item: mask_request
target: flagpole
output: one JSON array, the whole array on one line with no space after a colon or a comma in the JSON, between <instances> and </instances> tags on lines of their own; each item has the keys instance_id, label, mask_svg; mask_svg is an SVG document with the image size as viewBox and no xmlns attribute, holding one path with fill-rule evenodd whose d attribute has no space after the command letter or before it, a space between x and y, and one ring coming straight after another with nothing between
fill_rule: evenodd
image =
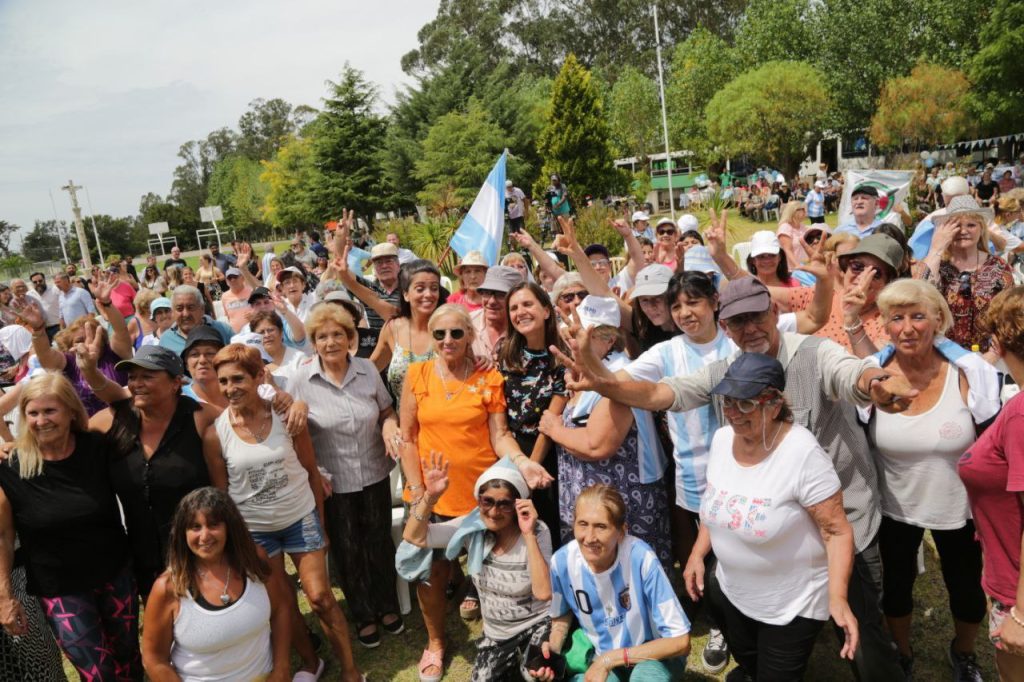
<instances>
[{"instance_id":1,"label":"flagpole","mask_svg":"<svg viewBox=\"0 0 1024 682\"><path fill-rule=\"evenodd\" d=\"M660 99L664 141L666 158L667 180L669 195L670 213L674 222L675 220L673 189L672 180L672 162L667 124L667 117L661 51L657 6L656 2L652 4L654 23Z\"/></svg>"}]
</instances>

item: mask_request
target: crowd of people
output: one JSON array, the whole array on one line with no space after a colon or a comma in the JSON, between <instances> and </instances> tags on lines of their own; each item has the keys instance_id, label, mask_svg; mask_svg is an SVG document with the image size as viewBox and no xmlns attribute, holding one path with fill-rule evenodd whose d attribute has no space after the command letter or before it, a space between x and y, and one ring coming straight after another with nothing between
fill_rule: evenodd
<instances>
[{"instance_id":1,"label":"crowd of people","mask_svg":"<svg viewBox=\"0 0 1024 682\"><path fill-rule=\"evenodd\" d=\"M1024 472L1023 405L1012 389L1024 379L1024 287L1015 285L1013 268L1024 234L1019 187L998 192L990 209L966 179L949 174L941 183L942 205L913 227L908 210L880 222L875 187L851 188L852 218L833 229L824 222L827 201L778 183L778 228L754 233L746 262L737 263L726 249L727 215L655 219L642 210L615 222L616 244L581 244L559 179L548 197L560 230L549 251L519 223L512 251L495 264L476 251L463 254L450 277L390 236L369 248L367 269L353 258L351 212L328 235L297 236L282 255L237 241L229 253L211 244L194 271L176 247L163 265L151 256L139 275L128 258L80 277L74 266L50 278L39 272L0 291L2 402L0 486L0 680L64 679L61 653L84 680L270 680L363 679L352 646L374 649L406 631L395 586L399 577L414 585L424 625L418 679L439 682L450 662L449 602L484 628L473 663L473 680L679 680L687 666L741 680L801 680L821 631L831 620L843 658L859 681L914 679L914 588L925 531L934 541L949 602L949 658L955 680L982 680L975 644L985 617L1001 680L1024 680L1024 616L1020 615ZM711 628L700 655L691 657L690 626L699 615ZM392 508L406 508L401 543L392 542ZM319 627L306 625L296 590L304 594ZM339 669L325 673L325 643ZM399 471L403 500L392 499Z\"/></svg>"}]
</instances>

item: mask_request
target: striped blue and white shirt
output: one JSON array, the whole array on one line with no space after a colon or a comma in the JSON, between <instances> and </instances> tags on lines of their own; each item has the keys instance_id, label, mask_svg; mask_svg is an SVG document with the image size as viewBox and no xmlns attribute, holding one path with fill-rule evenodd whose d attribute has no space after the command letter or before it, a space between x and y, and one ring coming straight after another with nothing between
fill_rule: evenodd
<instances>
[{"instance_id":1,"label":"striped blue and white shirt","mask_svg":"<svg viewBox=\"0 0 1024 682\"><path fill-rule=\"evenodd\" d=\"M676 504L692 512L699 512L701 500L706 484L706 470L711 439L720 425L711 404L685 411L667 413L668 428L674 448ZM726 358L736 352L737 346L720 330L714 340L705 344L694 343L684 335L678 335L649 349L628 365L624 369L633 379L656 382L666 377L687 376L718 360Z\"/></svg>"},{"instance_id":2,"label":"striped blue and white shirt","mask_svg":"<svg viewBox=\"0 0 1024 682\"><path fill-rule=\"evenodd\" d=\"M631 408L637 429L638 443L639 482L645 484L661 480L667 467L667 459L658 436L653 414L646 410ZM572 408L571 418L578 419L589 415L603 396L593 391L589 391L582 394ZM613 373L626 368L629 362L628 358L623 352L613 352L602 363Z\"/></svg>"},{"instance_id":3,"label":"striped blue and white shirt","mask_svg":"<svg viewBox=\"0 0 1024 682\"><path fill-rule=\"evenodd\" d=\"M595 656L621 647L634 647L656 639L681 636L690 632L690 624L653 549L640 539L627 534L618 547L618 556L610 568L598 574L593 573L583 557L575 540L559 549L551 559L552 600L550 613L553 618L563 616L571 611L595 647Z\"/></svg>"}]
</instances>

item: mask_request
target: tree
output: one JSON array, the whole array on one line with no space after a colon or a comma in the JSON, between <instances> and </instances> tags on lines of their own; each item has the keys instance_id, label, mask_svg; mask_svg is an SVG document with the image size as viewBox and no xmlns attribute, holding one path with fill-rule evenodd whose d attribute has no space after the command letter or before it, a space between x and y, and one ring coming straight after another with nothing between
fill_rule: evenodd
<instances>
[{"instance_id":1,"label":"tree","mask_svg":"<svg viewBox=\"0 0 1024 682\"><path fill-rule=\"evenodd\" d=\"M710 140L727 156L748 154L766 163L779 165L788 177L796 172L810 137L819 131L826 119L831 102L820 75L814 68L805 63L776 61L744 73L729 83L712 98L706 110Z\"/></svg>"},{"instance_id":2,"label":"tree","mask_svg":"<svg viewBox=\"0 0 1024 682\"><path fill-rule=\"evenodd\" d=\"M958 70L920 62L908 76L889 80L883 87L877 110L872 118L869 134L872 141L881 147L898 147L907 141L917 146L954 142L969 131L970 122L967 110L967 98L970 85L963 73Z\"/></svg>"},{"instance_id":3,"label":"tree","mask_svg":"<svg viewBox=\"0 0 1024 682\"><path fill-rule=\"evenodd\" d=\"M377 89L365 80L361 72L346 64L337 83L328 81L329 93L315 125L316 134L313 138L313 157L317 171L311 191L312 205L321 221L340 216L343 208L355 209L359 215L370 216L380 203L382 179L379 153L387 128L386 120L376 113Z\"/></svg>"},{"instance_id":4,"label":"tree","mask_svg":"<svg viewBox=\"0 0 1024 682\"><path fill-rule=\"evenodd\" d=\"M62 230L64 234L68 234L68 226L64 221L58 222L54 220L36 220L33 228L23 238L21 244L21 253L28 259L33 262L59 261L63 259L58 230Z\"/></svg>"},{"instance_id":5,"label":"tree","mask_svg":"<svg viewBox=\"0 0 1024 682\"><path fill-rule=\"evenodd\" d=\"M598 196L620 189L625 185L624 177L614 169L609 137L609 132L602 102L592 81L590 72L581 66L574 56L570 53L553 85L549 119L539 139L539 150L544 161L543 172L545 176L557 172L570 190L580 195L588 193Z\"/></svg>"},{"instance_id":6,"label":"tree","mask_svg":"<svg viewBox=\"0 0 1024 682\"><path fill-rule=\"evenodd\" d=\"M318 224L318 215L311 205L309 193L314 183L314 177L317 172L313 160L312 139L291 137L284 143L271 160L261 162L263 170L259 180L267 186L267 191L262 208L263 220L276 227L312 227Z\"/></svg>"},{"instance_id":7,"label":"tree","mask_svg":"<svg viewBox=\"0 0 1024 682\"><path fill-rule=\"evenodd\" d=\"M740 60L747 69L771 60L788 60L815 63L814 22L816 17L811 0L751 0L747 5L736 32L735 47L735 57Z\"/></svg>"},{"instance_id":8,"label":"tree","mask_svg":"<svg viewBox=\"0 0 1024 682\"><path fill-rule=\"evenodd\" d=\"M238 127L240 134L236 145L238 152L254 161L270 159L283 142L286 137L296 132L295 122L292 117L293 108L289 103L279 98L268 100L257 98L249 103L249 109L239 118Z\"/></svg>"},{"instance_id":9,"label":"tree","mask_svg":"<svg viewBox=\"0 0 1024 682\"><path fill-rule=\"evenodd\" d=\"M446 206L450 203L446 196L449 188L453 190L457 206L466 208L470 205L504 147L505 133L492 121L490 116L477 99L471 98L465 113L453 112L439 118L424 140L422 157L416 162L414 176L424 184L424 189L417 196L423 204L436 205L443 200Z\"/></svg>"},{"instance_id":10,"label":"tree","mask_svg":"<svg viewBox=\"0 0 1024 682\"><path fill-rule=\"evenodd\" d=\"M673 54L666 92L670 137L674 149L683 149L693 151L698 159L707 161L711 155L705 113L707 105L715 94L738 74L737 58L732 48L720 38L704 28L698 28L684 41L677 45Z\"/></svg>"},{"instance_id":11,"label":"tree","mask_svg":"<svg viewBox=\"0 0 1024 682\"><path fill-rule=\"evenodd\" d=\"M180 225L185 236L201 226L199 209L207 204L208 186L214 167L219 160L234 152L237 142L237 133L225 127L210 133L205 140L187 142L180 147L178 155L183 162L175 170L169 199L180 209Z\"/></svg>"},{"instance_id":12,"label":"tree","mask_svg":"<svg viewBox=\"0 0 1024 682\"><path fill-rule=\"evenodd\" d=\"M609 124L612 140L618 156L634 156L642 159L643 164L647 165L647 157L657 146L661 132L660 103L657 84L653 80L634 68L628 66L621 74L611 89L609 101Z\"/></svg>"},{"instance_id":13,"label":"tree","mask_svg":"<svg viewBox=\"0 0 1024 682\"><path fill-rule=\"evenodd\" d=\"M226 223L241 229L263 222L262 208L268 189L260 179L263 169L259 162L237 153L218 161L211 176L208 197L211 204L222 206Z\"/></svg>"},{"instance_id":14,"label":"tree","mask_svg":"<svg viewBox=\"0 0 1024 682\"><path fill-rule=\"evenodd\" d=\"M1018 0L997 0L992 10L990 18L981 30L981 48L969 63L968 74L975 87L972 108L988 133L1014 133L1024 129L1024 61L1021 57L1024 53L1024 5Z\"/></svg>"},{"instance_id":15,"label":"tree","mask_svg":"<svg viewBox=\"0 0 1024 682\"><path fill-rule=\"evenodd\" d=\"M0 220L0 257L7 257L10 253L9 244L11 236L21 230L20 227L4 220Z\"/></svg>"}]
</instances>

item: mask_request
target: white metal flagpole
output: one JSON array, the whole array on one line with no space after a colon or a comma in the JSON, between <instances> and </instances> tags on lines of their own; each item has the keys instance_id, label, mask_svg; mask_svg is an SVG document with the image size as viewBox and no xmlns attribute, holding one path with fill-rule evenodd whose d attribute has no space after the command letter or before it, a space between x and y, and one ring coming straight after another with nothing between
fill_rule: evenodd
<instances>
[{"instance_id":1,"label":"white metal flagpole","mask_svg":"<svg viewBox=\"0 0 1024 682\"><path fill-rule=\"evenodd\" d=\"M672 161L670 150L667 122L666 102L663 78L663 73L659 27L657 9L657 3L652 3L653 11L656 47L656 51L663 131L666 158L667 178L669 197L670 213L673 220L675 220L673 189L672 180Z\"/></svg>"}]
</instances>

